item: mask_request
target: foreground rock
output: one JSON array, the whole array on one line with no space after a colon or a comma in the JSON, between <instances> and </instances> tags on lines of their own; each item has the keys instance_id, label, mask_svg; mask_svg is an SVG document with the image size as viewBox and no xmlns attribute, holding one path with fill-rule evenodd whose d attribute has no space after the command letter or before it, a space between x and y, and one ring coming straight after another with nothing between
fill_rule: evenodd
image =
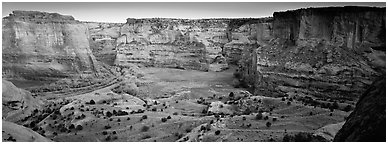
<instances>
[{"instance_id":1,"label":"foreground rock","mask_svg":"<svg viewBox=\"0 0 388 144\"><path fill-rule=\"evenodd\" d=\"M35 132L30 129L16 124L11 122L9 122L2 120L2 134L3 142L11 141L16 142L50 142L52 141Z\"/></svg>"},{"instance_id":2,"label":"foreground rock","mask_svg":"<svg viewBox=\"0 0 388 144\"><path fill-rule=\"evenodd\" d=\"M31 93L25 90L18 88L10 82L2 79L2 119L5 120L9 121L16 122L32 114L35 109L39 109L42 107L43 103L42 101L33 97L32 97Z\"/></svg>"},{"instance_id":3,"label":"foreground rock","mask_svg":"<svg viewBox=\"0 0 388 144\"><path fill-rule=\"evenodd\" d=\"M345 141L362 142L382 142L386 141L386 91L386 81L385 77L374 82L364 94L362 95L357 103L355 110L353 111L347 119L345 124L337 134L334 139L334 141L341 142Z\"/></svg>"}]
</instances>

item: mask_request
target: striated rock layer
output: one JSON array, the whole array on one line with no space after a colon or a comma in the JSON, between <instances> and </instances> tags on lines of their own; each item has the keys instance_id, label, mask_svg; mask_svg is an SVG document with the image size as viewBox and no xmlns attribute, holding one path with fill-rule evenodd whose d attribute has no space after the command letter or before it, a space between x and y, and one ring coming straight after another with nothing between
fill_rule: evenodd
<instances>
[{"instance_id":1,"label":"striated rock layer","mask_svg":"<svg viewBox=\"0 0 388 144\"><path fill-rule=\"evenodd\" d=\"M70 16L65 16L54 13L50 13L30 11L15 11L7 17L3 18L3 42L2 47L3 67L3 76L8 77L15 77L29 79L43 79L49 77L65 77L76 74L85 73L97 73L99 68L89 46L89 32L87 26Z\"/></svg>"},{"instance_id":2,"label":"striated rock layer","mask_svg":"<svg viewBox=\"0 0 388 144\"><path fill-rule=\"evenodd\" d=\"M112 65L126 66L134 63L148 66L165 67L174 67L178 68L203 70L220 71L227 68L230 63L237 63L241 58L241 53L245 46L256 42L256 26L258 19L200 19L196 20L182 19L162 19L158 18L152 19L131 19L129 18L125 24L102 23L94 23L90 22L86 23L88 25L92 39L91 43L92 49L98 59Z\"/></svg>"},{"instance_id":3,"label":"striated rock layer","mask_svg":"<svg viewBox=\"0 0 388 144\"><path fill-rule=\"evenodd\" d=\"M246 53L241 61L239 72L240 80L246 83L256 93L262 93L273 96L291 93L300 92L320 98L356 99L372 82L374 78L380 75L382 70L381 66L385 65L385 8L355 7L333 7L329 8L312 8L283 12L275 12L272 21L262 22L258 22L257 48L252 48L252 53ZM257 64L257 68L251 66ZM250 70L258 72L253 72L249 73ZM257 79L252 82L252 78Z\"/></svg>"}]
</instances>

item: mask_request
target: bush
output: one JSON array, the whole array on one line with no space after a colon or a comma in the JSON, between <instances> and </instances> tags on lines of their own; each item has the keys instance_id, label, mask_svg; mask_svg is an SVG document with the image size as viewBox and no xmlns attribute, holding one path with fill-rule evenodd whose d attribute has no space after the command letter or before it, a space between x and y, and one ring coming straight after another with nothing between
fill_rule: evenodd
<instances>
[{"instance_id":1,"label":"bush","mask_svg":"<svg viewBox=\"0 0 388 144\"><path fill-rule=\"evenodd\" d=\"M276 121L277 121L277 118L274 118L271 120Z\"/></svg>"},{"instance_id":2,"label":"bush","mask_svg":"<svg viewBox=\"0 0 388 144\"><path fill-rule=\"evenodd\" d=\"M284 97L280 100L285 101L286 99Z\"/></svg>"},{"instance_id":3,"label":"bush","mask_svg":"<svg viewBox=\"0 0 388 144\"><path fill-rule=\"evenodd\" d=\"M269 122L267 122L266 125L268 127L270 127L272 124Z\"/></svg>"},{"instance_id":4,"label":"bush","mask_svg":"<svg viewBox=\"0 0 388 144\"><path fill-rule=\"evenodd\" d=\"M345 112L348 112L352 110L353 109L351 105L347 105L344 109Z\"/></svg>"},{"instance_id":5,"label":"bush","mask_svg":"<svg viewBox=\"0 0 388 144\"><path fill-rule=\"evenodd\" d=\"M174 112L173 115L178 115L178 112Z\"/></svg>"},{"instance_id":6,"label":"bush","mask_svg":"<svg viewBox=\"0 0 388 144\"><path fill-rule=\"evenodd\" d=\"M103 135L107 135L108 134L107 131L103 131L102 133Z\"/></svg>"},{"instance_id":7,"label":"bush","mask_svg":"<svg viewBox=\"0 0 388 144\"><path fill-rule=\"evenodd\" d=\"M234 97L234 93L232 92L230 92L229 95L229 97Z\"/></svg>"},{"instance_id":8,"label":"bush","mask_svg":"<svg viewBox=\"0 0 388 144\"><path fill-rule=\"evenodd\" d=\"M147 119L148 118L147 115L143 115L142 118L143 119Z\"/></svg>"},{"instance_id":9,"label":"bush","mask_svg":"<svg viewBox=\"0 0 388 144\"><path fill-rule=\"evenodd\" d=\"M171 116L168 116L167 119L171 119Z\"/></svg>"},{"instance_id":10,"label":"bush","mask_svg":"<svg viewBox=\"0 0 388 144\"><path fill-rule=\"evenodd\" d=\"M149 129L149 127L147 126L142 126L141 131L142 132L147 132Z\"/></svg>"},{"instance_id":11,"label":"bush","mask_svg":"<svg viewBox=\"0 0 388 144\"><path fill-rule=\"evenodd\" d=\"M89 104L93 105L94 103L95 105L95 101L94 100L90 100Z\"/></svg>"},{"instance_id":12,"label":"bush","mask_svg":"<svg viewBox=\"0 0 388 144\"><path fill-rule=\"evenodd\" d=\"M215 131L215 135L219 135L221 133L220 130L216 130L218 131Z\"/></svg>"},{"instance_id":13,"label":"bush","mask_svg":"<svg viewBox=\"0 0 388 144\"><path fill-rule=\"evenodd\" d=\"M269 118L270 117L266 116L265 115L264 120L268 120Z\"/></svg>"},{"instance_id":14,"label":"bush","mask_svg":"<svg viewBox=\"0 0 388 144\"><path fill-rule=\"evenodd\" d=\"M76 128L76 130L82 130L83 128L81 125L77 125Z\"/></svg>"},{"instance_id":15,"label":"bush","mask_svg":"<svg viewBox=\"0 0 388 144\"><path fill-rule=\"evenodd\" d=\"M166 122L167 120L167 118L161 118L162 123L163 122Z\"/></svg>"},{"instance_id":16,"label":"bush","mask_svg":"<svg viewBox=\"0 0 388 144\"><path fill-rule=\"evenodd\" d=\"M110 129L112 127L109 125L104 126L105 129Z\"/></svg>"},{"instance_id":17,"label":"bush","mask_svg":"<svg viewBox=\"0 0 388 144\"><path fill-rule=\"evenodd\" d=\"M291 101L289 101L288 100L287 105L291 105Z\"/></svg>"},{"instance_id":18,"label":"bush","mask_svg":"<svg viewBox=\"0 0 388 144\"><path fill-rule=\"evenodd\" d=\"M262 113L258 113L257 115L256 113L255 119L257 120L261 120L263 117Z\"/></svg>"},{"instance_id":19,"label":"bush","mask_svg":"<svg viewBox=\"0 0 388 144\"><path fill-rule=\"evenodd\" d=\"M69 127L69 129L74 129L75 127L74 123L73 125L72 123Z\"/></svg>"}]
</instances>

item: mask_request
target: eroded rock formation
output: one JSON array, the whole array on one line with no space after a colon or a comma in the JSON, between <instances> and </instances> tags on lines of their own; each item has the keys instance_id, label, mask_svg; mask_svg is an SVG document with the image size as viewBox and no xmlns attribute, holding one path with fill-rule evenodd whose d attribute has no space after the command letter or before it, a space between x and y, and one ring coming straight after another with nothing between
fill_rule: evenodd
<instances>
[{"instance_id":1,"label":"eroded rock formation","mask_svg":"<svg viewBox=\"0 0 388 144\"><path fill-rule=\"evenodd\" d=\"M258 25L258 48L252 51L257 54L257 68L258 74L252 73L248 74L246 69L253 69L246 62L252 61L253 57L243 56L244 63L240 64L241 80L248 79L251 77L258 77L259 83L254 83L245 81L255 89L255 93L263 93L269 95L275 96L280 94L300 92L323 98L334 98L355 99L365 90L366 86L370 85L375 77L380 76L381 65L385 65L385 8L355 7L335 7L331 8L312 8L283 12L275 12L272 22L260 22Z\"/></svg>"}]
</instances>

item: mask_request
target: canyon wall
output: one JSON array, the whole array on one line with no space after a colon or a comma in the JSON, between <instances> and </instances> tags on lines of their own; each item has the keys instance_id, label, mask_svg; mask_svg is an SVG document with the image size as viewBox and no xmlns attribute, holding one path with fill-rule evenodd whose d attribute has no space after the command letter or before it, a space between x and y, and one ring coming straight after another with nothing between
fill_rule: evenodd
<instances>
[{"instance_id":1,"label":"canyon wall","mask_svg":"<svg viewBox=\"0 0 388 144\"><path fill-rule=\"evenodd\" d=\"M89 28L91 39L90 43L93 51L97 58L102 61L111 65L125 66L129 66L133 64L139 64L147 66L166 67L173 67L175 68L218 71L228 68L228 63L237 63L241 58L241 53L245 46L256 42L256 37L257 19L201 19L197 20L183 19L166 19L162 18L144 19L133 19L129 18L125 24L99 23L85 23Z\"/></svg>"},{"instance_id":2,"label":"canyon wall","mask_svg":"<svg viewBox=\"0 0 388 144\"><path fill-rule=\"evenodd\" d=\"M249 64L240 64L240 80L248 83L247 85L254 90L256 94L263 94L275 96L292 95L296 93L302 93L322 98L339 98L350 99L357 98L362 92L366 90L366 86L370 85L375 77L381 75L381 71L385 71L385 53L385 8L355 7L332 7L330 8L312 8L281 12L275 12L272 21L262 22L258 22L258 30L257 41L259 46L252 52L256 53L257 65L257 75L254 73L247 74L245 69L250 69ZM256 77L261 82L255 83L246 80L252 77ZM253 57L244 56L243 61L252 61Z\"/></svg>"},{"instance_id":3,"label":"canyon wall","mask_svg":"<svg viewBox=\"0 0 388 144\"><path fill-rule=\"evenodd\" d=\"M50 13L30 11L15 11L8 16L3 18L3 41L2 46L3 68L3 77L13 77L25 79L32 79L59 78L82 73L96 73L99 69L95 59L89 46L89 32L87 26L80 22L75 20L72 16L65 16L54 13Z\"/></svg>"}]
</instances>

